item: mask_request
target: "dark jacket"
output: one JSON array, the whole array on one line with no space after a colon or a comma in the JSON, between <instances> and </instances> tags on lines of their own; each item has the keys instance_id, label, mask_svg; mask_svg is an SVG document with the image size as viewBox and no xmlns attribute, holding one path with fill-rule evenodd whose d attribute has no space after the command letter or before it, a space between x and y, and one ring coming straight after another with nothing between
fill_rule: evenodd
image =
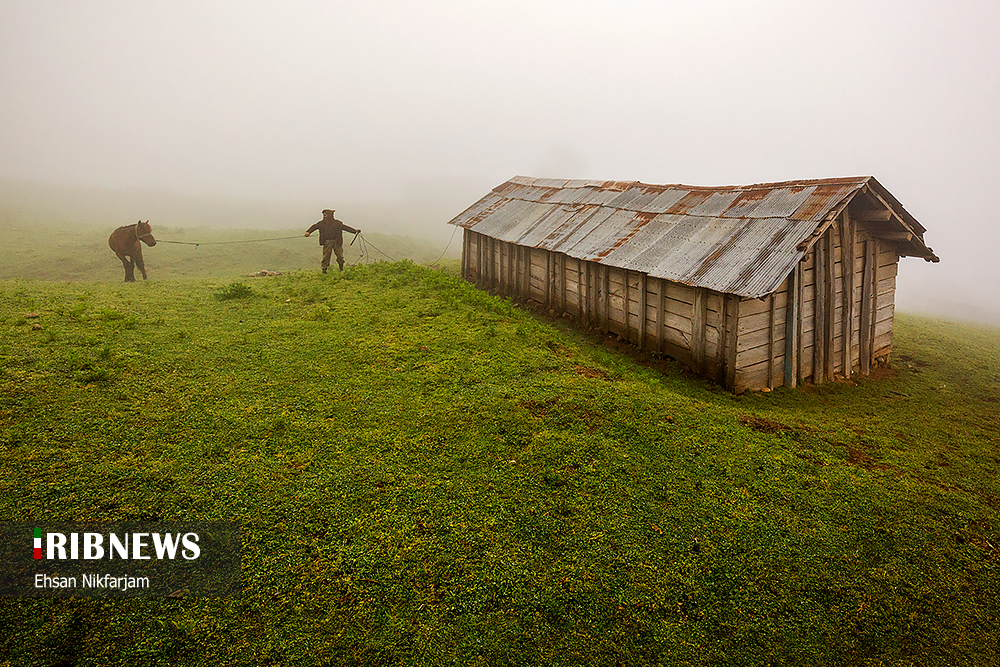
<instances>
[{"instance_id":1,"label":"dark jacket","mask_svg":"<svg viewBox=\"0 0 1000 667\"><path fill-rule=\"evenodd\" d=\"M333 241L336 243L343 244L343 231L351 233L357 234L358 230L344 224L340 221L334 218L325 218L310 227L307 231L310 235L313 231L319 231L319 244L324 246L327 241Z\"/></svg>"}]
</instances>

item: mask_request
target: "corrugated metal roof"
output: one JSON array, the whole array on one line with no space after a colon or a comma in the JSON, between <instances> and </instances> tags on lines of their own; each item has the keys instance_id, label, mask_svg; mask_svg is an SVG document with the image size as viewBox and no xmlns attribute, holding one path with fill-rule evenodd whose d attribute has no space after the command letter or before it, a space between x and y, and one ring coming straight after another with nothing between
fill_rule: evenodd
<instances>
[{"instance_id":1,"label":"corrugated metal roof","mask_svg":"<svg viewBox=\"0 0 1000 667\"><path fill-rule=\"evenodd\" d=\"M798 248L832 212L867 186L882 197L911 228L921 234L925 229L871 176L718 187L675 185L650 185L637 182L551 179L540 179L518 176L497 187L449 223L501 240L548 250L689 285L754 298L763 297L776 289L807 251ZM938 260L920 238L914 246L917 256Z\"/></svg>"}]
</instances>

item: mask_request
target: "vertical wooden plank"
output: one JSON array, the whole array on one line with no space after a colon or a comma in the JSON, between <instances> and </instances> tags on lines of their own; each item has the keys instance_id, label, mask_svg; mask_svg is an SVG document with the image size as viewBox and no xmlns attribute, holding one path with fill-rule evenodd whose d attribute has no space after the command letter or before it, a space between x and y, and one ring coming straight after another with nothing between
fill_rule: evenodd
<instances>
[{"instance_id":1,"label":"vertical wooden plank","mask_svg":"<svg viewBox=\"0 0 1000 667\"><path fill-rule=\"evenodd\" d=\"M493 282L493 240L491 237L485 237L485 249L484 256L486 267L486 278L485 289L492 292Z\"/></svg>"},{"instance_id":2,"label":"vertical wooden plank","mask_svg":"<svg viewBox=\"0 0 1000 667\"><path fill-rule=\"evenodd\" d=\"M495 259L495 240L491 237L487 237L488 271L487 275L488 277L487 289L492 293L495 289L495 271L494 267Z\"/></svg>"},{"instance_id":3,"label":"vertical wooden plank","mask_svg":"<svg viewBox=\"0 0 1000 667\"><path fill-rule=\"evenodd\" d=\"M823 383L825 375L826 325L826 266L827 258L824 241L820 239L814 246L814 297L813 320L813 383L818 384Z\"/></svg>"},{"instance_id":4,"label":"vertical wooden plank","mask_svg":"<svg viewBox=\"0 0 1000 667\"><path fill-rule=\"evenodd\" d=\"M796 356L798 349L797 335L798 331L799 309L800 305L798 296L800 292L798 284L800 274L799 265L788 275L788 288L786 302L785 336L784 375L784 385L793 388L797 386L798 367Z\"/></svg>"},{"instance_id":5,"label":"vertical wooden plank","mask_svg":"<svg viewBox=\"0 0 1000 667\"><path fill-rule=\"evenodd\" d=\"M647 273L640 273L639 311L638 336L638 349L642 351L645 347L647 326L646 325L647 315L646 310L647 292Z\"/></svg>"},{"instance_id":6,"label":"vertical wooden plank","mask_svg":"<svg viewBox=\"0 0 1000 667\"><path fill-rule=\"evenodd\" d=\"M506 248L507 244L505 242L498 240L498 275L497 279L498 285L498 291L502 296L505 292L506 282L506 271L509 263L505 262Z\"/></svg>"},{"instance_id":7,"label":"vertical wooden plank","mask_svg":"<svg viewBox=\"0 0 1000 667\"><path fill-rule=\"evenodd\" d=\"M706 336L706 290L702 288L694 288L694 297L692 307L691 350L694 369L698 374L704 374L706 365L705 360Z\"/></svg>"},{"instance_id":8,"label":"vertical wooden plank","mask_svg":"<svg viewBox=\"0 0 1000 667\"><path fill-rule=\"evenodd\" d=\"M596 272L593 263L588 261L585 265L586 279L587 305L587 322L588 326L593 325L596 320L596 310L594 304L594 295L596 292L595 285L591 285L596 279Z\"/></svg>"},{"instance_id":9,"label":"vertical wooden plank","mask_svg":"<svg viewBox=\"0 0 1000 667\"><path fill-rule=\"evenodd\" d=\"M523 256L524 254L523 247L518 244L515 244L516 252L516 261L514 269L514 291L516 296L522 296L521 291L521 281L520 277L523 270L523 262L524 264Z\"/></svg>"},{"instance_id":10,"label":"vertical wooden plank","mask_svg":"<svg viewBox=\"0 0 1000 667\"><path fill-rule=\"evenodd\" d=\"M560 304L562 312L567 312L566 303L567 288L566 283L568 274L566 266L566 262L568 258L566 254L560 254L560 269L561 273L560 284Z\"/></svg>"},{"instance_id":11,"label":"vertical wooden plank","mask_svg":"<svg viewBox=\"0 0 1000 667\"><path fill-rule=\"evenodd\" d=\"M628 270L622 270L623 275L624 309L623 319L624 317L624 331L626 341L632 342L632 338L630 326L630 301L629 278L629 274Z\"/></svg>"},{"instance_id":12,"label":"vertical wooden plank","mask_svg":"<svg viewBox=\"0 0 1000 667\"><path fill-rule=\"evenodd\" d=\"M485 269L484 265L483 234L477 234L476 242L477 248L477 260L476 283L477 287L482 288L483 286L483 274Z\"/></svg>"},{"instance_id":13,"label":"vertical wooden plank","mask_svg":"<svg viewBox=\"0 0 1000 667\"><path fill-rule=\"evenodd\" d=\"M656 279L657 285L658 303L655 309L655 329L656 351L661 354L663 350L663 335L666 283L661 277Z\"/></svg>"},{"instance_id":14,"label":"vertical wooden plank","mask_svg":"<svg viewBox=\"0 0 1000 667\"><path fill-rule=\"evenodd\" d=\"M850 217L848 208L843 210L842 245L842 265L844 298L843 303L843 351L844 357L843 368L844 378L850 378L853 370L853 347L852 343L853 335L854 291L854 222Z\"/></svg>"},{"instance_id":15,"label":"vertical wooden plank","mask_svg":"<svg viewBox=\"0 0 1000 667\"><path fill-rule=\"evenodd\" d=\"M610 313L609 296L609 267L603 264L602 268L603 278L602 276L603 295L603 310L601 319L602 321L602 330L606 335L609 331L609 317Z\"/></svg>"},{"instance_id":16,"label":"vertical wooden plank","mask_svg":"<svg viewBox=\"0 0 1000 667\"><path fill-rule=\"evenodd\" d=\"M565 279L565 255L553 253L554 284L554 300L556 303L556 310L557 314L561 314L564 309L563 296L565 289L564 281Z\"/></svg>"},{"instance_id":17,"label":"vertical wooden plank","mask_svg":"<svg viewBox=\"0 0 1000 667\"><path fill-rule=\"evenodd\" d=\"M835 226L831 226L824 235L822 242L825 243L824 251L825 255L825 296L826 312L824 338L825 349L824 354L825 360L824 367L825 379L832 381L834 373L834 362L835 310L835 291L836 287L835 278L835 259L833 241Z\"/></svg>"},{"instance_id":18,"label":"vertical wooden plank","mask_svg":"<svg viewBox=\"0 0 1000 667\"><path fill-rule=\"evenodd\" d=\"M517 296L517 288L518 254L519 246L512 242L510 245L510 268L508 277L509 289L509 293L512 298Z\"/></svg>"},{"instance_id":19,"label":"vertical wooden plank","mask_svg":"<svg viewBox=\"0 0 1000 667\"><path fill-rule=\"evenodd\" d=\"M468 229L463 228L462 243L461 275L463 279L468 280L469 231Z\"/></svg>"},{"instance_id":20,"label":"vertical wooden plank","mask_svg":"<svg viewBox=\"0 0 1000 667\"><path fill-rule=\"evenodd\" d=\"M524 255L523 293L523 296L526 300L531 298L530 285L530 278L532 259L532 251L530 247L525 247L523 251Z\"/></svg>"},{"instance_id":21,"label":"vertical wooden plank","mask_svg":"<svg viewBox=\"0 0 1000 667\"><path fill-rule=\"evenodd\" d=\"M503 255L506 261L505 265L505 269L503 277L503 292L505 296L510 296L512 288L512 283L511 279L513 262L512 260L513 252L513 244L506 242L504 242L502 246L504 251Z\"/></svg>"},{"instance_id":22,"label":"vertical wooden plank","mask_svg":"<svg viewBox=\"0 0 1000 667\"><path fill-rule=\"evenodd\" d=\"M862 283L859 342L860 370L863 375L870 375L873 337L873 325L874 319L873 312L875 265L874 241L866 239L864 243L864 261Z\"/></svg>"},{"instance_id":23,"label":"vertical wooden plank","mask_svg":"<svg viewBox=\"0 0 1000 667\"><path fill-rule=\"evenodd\" d=\"M768 342L768 360L767 369L768 377L766 386L770 389L773 389L773 371L775 355L774 342L775 308L775 295L773 292L769 295Z\"/></svg>"},{"instance_id":24,"label":"vertical wooden plank","mask_svg":"<svg viewBox=\"0 0 1000 667\"><path fill-rule=\"evenodd\" d=\"M498 290L500 295L505 295L507 286L506 276L509 270L509 259L507 256L507 243L499 239L498 244L498 266L499 270L498 277Z\"/></svg>"},{"instance_id":25,"label":"vertical wooden plank","mask_svg":"<svg viewBox=\"0 0 1000 667\"><path fill-rule=\"evenodd\" d=\"M545 278L545 291L543 292L545 300L545 309L548 310L552 307L552 253L547 250L545 250Z\"/></svg>"},{"instance_id":26,"label":"vertical wooden plank","mask_svg":"<svg viewBox=\"0 0 1000 667\"><path fill-rule=\"evenodd\" d=\"M737 356L739 303L740 297L732 294L726 294L724 298L725 326L727 330L725 354L725 365L726 369L725 386L729 391L736 391L736 364Z\"/></svg>"},{"instance_id":27,"label":"vertical wooden plank","mask_svg":"<svg viewBox=\"0 0 1000 667\"><path fill-rule=\"evenodd\" d=\"M584 282L584 261L581 259L577 259L577 291L578 311L581 322L585 322L585 318L584 295L585 291Z\"/></svg>"},{"instance_id":28,"label":"vertical wooden plank","mask_svg":"<svg viewBox=\"0 0 1000 667\"><path fill-rule=\"evenodd\" d=\"M800 383L804 382L803 372L804 368L802 361L804 357L805 340L804 339L804 321L805 315L803 306L804 300L804 273L803 264L800 260L796 267L797 277L796 281L797 293L796 297L799 303L797 327L797 338L798 348L796 356L796 365Z\"/></svg>"}]
</instances>

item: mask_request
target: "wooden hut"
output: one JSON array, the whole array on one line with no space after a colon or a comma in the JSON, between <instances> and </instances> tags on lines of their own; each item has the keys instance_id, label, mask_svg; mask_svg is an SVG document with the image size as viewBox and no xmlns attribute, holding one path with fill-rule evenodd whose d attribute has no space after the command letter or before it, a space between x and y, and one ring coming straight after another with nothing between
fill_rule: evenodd
<instances>
[{"instance_id":1,"label":"wooden hut","mask_svg":"<svg viewBox=\"0 0 1000 667\"><path fill-rule=\"evenodd\" d=\"M923 241L924 228L872 177L809 180L742 186L712 187L516 177L499 186L450 222L464 229L462 276L484 289L540 303L634 342L639 348L664 353L737 392L869 374L874 365L886 362L892 348L895 281L899 256L917 256L936 263L938 259Z\"/></svg>"}]
</instances>

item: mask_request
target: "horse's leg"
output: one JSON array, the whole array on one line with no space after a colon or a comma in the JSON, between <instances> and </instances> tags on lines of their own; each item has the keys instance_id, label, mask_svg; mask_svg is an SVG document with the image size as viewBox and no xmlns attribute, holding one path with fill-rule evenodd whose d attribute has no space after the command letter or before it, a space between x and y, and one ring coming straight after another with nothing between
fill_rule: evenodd
<instances>
[{"instance_id":1,"label":"horse's leg","mask_svg":"<svg viewBox=\"0 0 1000 667\"><path fill-rule=\"evenodd\" d=\"M125 282L134 282L134 274L132 261L123 253L115 252L123 264L125 272Z\"/></svg>"},{"instance_id":2,"label":"horse's leg","mask_svg":"<svg viewBox=\"0 0 1000 667\"><path fill-rule=\"evenodd\" d=\"M134 260L135 265L140 271L144 280L148 279L144 266L142 255L141 244L137 240L135 249L132 256Z\"/></svg>"}]
</instances>

